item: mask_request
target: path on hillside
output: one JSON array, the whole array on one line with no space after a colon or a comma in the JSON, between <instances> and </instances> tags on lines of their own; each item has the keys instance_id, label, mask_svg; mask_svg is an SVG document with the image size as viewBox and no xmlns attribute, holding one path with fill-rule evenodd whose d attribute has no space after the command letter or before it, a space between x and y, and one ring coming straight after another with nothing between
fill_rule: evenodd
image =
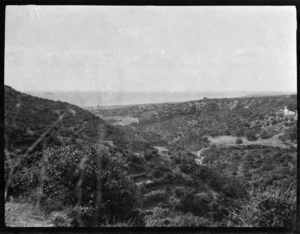
<instances>
[{"instance_id":1,"label":"path on hillside","mask_svg":"<svg viewBox=\"0 0 300 234\"><path fill-rule=\"evenodd\" d=\"M195 160L198 165L203 165L203 161L205 157L205 156L202 155L204 151L205 151L211 147L205 147L207 148L203 148L197 151L193 152L191 152L199 158L196 158Z\"/></svg>"}]
</instances>

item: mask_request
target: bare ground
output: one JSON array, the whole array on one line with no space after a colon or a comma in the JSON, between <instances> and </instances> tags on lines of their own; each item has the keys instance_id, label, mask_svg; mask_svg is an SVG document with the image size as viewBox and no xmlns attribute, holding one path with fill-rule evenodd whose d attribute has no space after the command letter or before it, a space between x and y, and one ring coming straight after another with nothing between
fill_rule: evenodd
<instances>
[{"instance_id":1,"label":"bare ground","mask_svg":"<svg viewBox=\"0 0 300 234\"><path fill-rule=\"evenodd\" d=\"M254 141L250 141L245 137L241 137L243 143L238 145L263 145L276 147L285 148L289 148L292 146L297 147L297 144L287 141L286 143L280 140L278 137L280 134L276 135L271 138L267 139L259 139ZM217 137L209 137L208 141L209 140L211 144L222 145L226 146L226 145L230 146L233 145L237 145L236 142L237 137L233 136L219 136Z\"/></svg>"},{"instance_id":2,"label":"bare ground","mask_svg":"<svg viewBox=\"0 0 300 234\"><path fill-rule=\"evenodd\" d=\"M39 209L32 204L25 202L26 203L16 202L6 202L5 205L5 225L11 227L53 227L53 223L52 225L50 218L45 216L45 214Z\"/></svg>"}]
</instances>

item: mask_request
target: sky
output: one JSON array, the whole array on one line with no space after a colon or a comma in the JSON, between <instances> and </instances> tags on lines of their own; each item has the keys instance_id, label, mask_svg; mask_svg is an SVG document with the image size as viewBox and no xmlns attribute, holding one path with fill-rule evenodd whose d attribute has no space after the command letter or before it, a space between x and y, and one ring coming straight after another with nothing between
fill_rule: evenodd
<instances>
[{"instance_id":1,"label":"sky","mask_svg":"<svg viewBox=\"0 0 300 234\"><path fill-rule=\"evenodd\" d=\"M223 91L297 92L296 57L296 9L292 6L226 6L221 7L183 6L79 6L30 6L7 6L6 11L5 38L5 84L23 92L28 91L137 91L145 92L160 91Z\"/></svg>"}]
</instances>

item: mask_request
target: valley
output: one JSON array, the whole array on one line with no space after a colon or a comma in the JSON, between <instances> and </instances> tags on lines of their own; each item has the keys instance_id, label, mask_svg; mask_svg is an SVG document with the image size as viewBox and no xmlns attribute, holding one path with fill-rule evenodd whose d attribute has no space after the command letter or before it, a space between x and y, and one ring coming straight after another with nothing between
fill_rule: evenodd
<instances>
[{"instance_id":1,"label":"valley","mask_svg":"<svg viewBox=\"0 0 300 234\"><path fill-rule=\"evenodd\" d=\"M108 119L112 116L118 116L122 118L136 118L137 122L126 125L126 129L130 129L141 141L146 141L158 151L158 156L165 160L169 163L168 169L175 175L179 175L187 181L192 181L190 174L192 169L191 160L200 168L206 167L211 169L228 180L232 179L245 182L262 188L282 186L286 181L296 181L296 168L291 165L296 162L297 142L296 136L297 124L296 95L288 95L290 96L256 97L215 99L205 99L181 103L136 105L119 108L113 108L90 107L89 110L96 115L101 115ZM202 183L206 186L198 188L193 193L197 196L212 196L212 202L223 196L228 185L221 187L224 192L220 192L220 187L215 187L206 182ZM187 186L181 187L176 184L167 184L156 186L152 175L144 176L144 180L137 182L139 186L151 187L151 193L158 193L164 186L174 191ZM281 167L284 161L285 166Z\"/></svg>"},{"instance_id":2,"label":"valley","mask_svg":"<svg viewBox=\"0 0 300 234\"><path fill-rule=\"evenodd\" d=\"M149 229L174 227L180 233L182 228L194 228L206 232L230 232L232 228L242 232L246 228L287 233L296 233L299 227L297 200L298 176L298 153L297 48L299 13L294 3L272 4L263 0L256 6L213 6L168 6L160 1L154 4L131 6L127 5L81 6L70 1L65 5L7 5L5 9L4 83L2 91L4 102L3 142L4 162L3 166L5 225L10 233L14 227L51 227L64 232L65 228L110 228Z\"/></svg>"},{"instance_id":3,"label":"valley","mask_svg":"<svg viewBox=\"0 0 300 234\"><path fill-rule=\"evenodd\" d=\"M5 86L5 147L6 151L5 168L6 181L9 181L7 196L17 198L21 197L26 198L29 206L37 203L48 218L57 211L61 213L48 224L59 226L87 226L91 225L104 226L171 226L230 227L243 226L234 214L244 215L245 204L260 204L260 208L249 212L266 218L263 208L266 200L274 203L275 214L283 208L290 214L287 218L275 216L276 222L275 226L292 225L294 219L295 199L297 148L297 95L209 99L205 98L198 100L176 103L150 104L105 107L97 106L83 109L65 102L46 100L22 93ZM248 226L270 225L266 219L263 224L248 218ZM273 190L277 192L277 198L270 194ZM291 196L291 200L286 200L286 195ZM10 218L9 225L19 225L12 223ZM97 214L101 209L102 215Z\"/></svg>"}]
</instances>

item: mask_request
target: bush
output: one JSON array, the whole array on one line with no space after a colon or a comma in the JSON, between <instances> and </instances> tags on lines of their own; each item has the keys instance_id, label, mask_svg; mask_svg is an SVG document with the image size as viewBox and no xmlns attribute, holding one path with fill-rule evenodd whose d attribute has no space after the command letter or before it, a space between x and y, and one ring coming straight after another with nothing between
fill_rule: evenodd
<instances>
[{"instance_id":1,"label":"bush","mask_svg":"<svg viewBox=\"0 0 300 234\"><path fill-rule=\"evenodd\" d=\"M143 202L146 206L149 205L153 204L157 204L161 202L165 202L167 198L167 194L166 191L162 190L157 190L159 191L152 191L144 196Z\"/></svg>"},{"instance_id":2,"label":"bush","mask_svg":"<svg viewBox=\"0 0 300 234\"><path fill-rule=\"evenodd\" d=\"M196 168L196 171L194 173L195 178L197 179L201 179L201 180L206 182L210 180L214 176L215 172L210 168L206 166L200 165Z\"/></svg>"},{"instance_id":3,"label":"bush","mask_svg":"<svg viewBox=\"0 0 300 234\"><path fill-rule=\"evenodd\" d=\"M297 140L297 125L293 127L289 130L289 137L292 141Z\"/></svg>"},{"instance_id":4,"label":"bush","mask_svg":"<svg viewBox=\"0 0 300 234\"><path fill-rule=\"evenodd\" d=\"M152 176L155 178L160 178L166 173L172 171L168 168L163 166L158 166L160 167L155 168L153 172L152 171Z\"/></svg>"},{"instance_id":5,"label":"bush","mask_svg":"<svg viewBox=\"0 0 300 234\"><path fill-rule=\"evenodd\" d=\"M53 212L51 215L51 222L54 226L55 227L71 227L72 225L72 218L71 220L69 216L62 212Z\"/></svg>"},{"instance_id":6,"label":"bush","mask_svg":"<svg viewBox=\"0 0 300 234\"><path fill-rule=\"evenodd\" d=\"M247 199L240 200L240 207L235 209L230 209L228 218L229 218L231 225L235 226L248 227L275 227L294 228L296 224L296 186L292 184L287 188L286 186L274 187L269 187L265 189L264 185L259 186L255 189L253 188L249 191L249 195Z\"/></svg>"},{"instance_id":7,"label":"bush","mask_svg":"<svg viewBox=\"0 0 300 234\"><path fill-rule=\"evenodd\" d=\"M157 207L152 210L152 214L146 216L146 227L208 227L211 223L210 221L202 217L195 216L191 213L184 213L176 211L170 211L169 209L165 209L158 207Z\"/></svg>"},{"instance_id":8,"label":"bush","mask_svg":"<svg viewBox=\"0 0 300 234\"><path fill-rule=\"evenodd\" d=\"M184 195L185 189L183 188L176 188L175 191L175 196L178 198L182 197Z\"/></svg>"},{"instance_id":9,"label":"bush","mask_svg":"<svg viewBox=\"0 0 300 234\"><path fill-rule=\"evenodd\" d=\"M189 192L190 193L185 194L183 198L180 199L180 203L178 204L176 208L183 212L190 212L195 215L199 216L203 216L207 214L209 210L208 204L207 200L201 198Z\"/></svg>"},{"instance_id":10,"label":"bush","mask_svg":"<svg viewBox=\"0 0 300 234\"><path fill-rule=\"evenodd\" d=\"M42 203L46 200L54 202L59 201L65 206L75 206L79 204L83 207L87 207L93 215L94 213L100 211L99 221L100 223L104 216L111 218L116 218L121 221L131 219L137 216L136 209L138 206L138 197L136 188L134 183L130 180L125 167L125 162L123 158L120 154L112 154L106 150L99 150L97 145L80 149L75 146L48 148L44 153L44 161L38 160L24 168L19 168L13 177L12 186L20 184L29 191L39 187L40 172L41 164L44 165L45 171L43 175L44 185L43 184ZM101 205L97 208L97 199L100 195ZM99 168L100 164L99 158L102 158L102 168Z\"/></svg>"},{"instance_id":11,"label":"bush","mask_svg":"<svg viewBox=\"0 0 300 234\"><path fill-rule=\"evenodd\" d=\"M180 170L184 173L189 174L193 171L193 165L192 165L186 161L185 160L181 160L180 164L179 165Z\"/></svg>"},{"instance_id":12,"label":"bush","mask_svg":"<svg viewBox=\"0 0 300 234\"><path fill-rule=\"evenodd\" d=\"M176 182L180 182L181 177L180 177L176 175L171 171L170 171L168 172L167 172L163 175L162 180L163 183L170 184L175 184Z\"/></svg>"},{"instance_id":13,"label":"bush","mask_svg":"<svg viewBox=\"0 0 300 234\"><path fill-rule=\"evenodd\" d=\"M257 140L256 132L252 129L248 129L246 132L246 134L245 134L248 140L251 141Z\"/></svg>"},{"instance_id":14,"label":"bush","mask_svg":"<svg viewBox=\"0 0 300 234\"><path fill-rule=\"evenodd\" d=\"M207 136L203 136L201 139L203 142L208 143L209 143L208 137Z\"/></svg>"},{"instance_id":15,"label":"bush","mask_svg":"<svg viewBox=\"0 0 300 234\"><path fill-rule=\"evenodd\" d=\"M155 157L159 156L158 153L159 152L155 149L149 149L151 150L147 150L144 157L145 157L146 160L149 161L153 159Z\"/></svg>"},{"instance_id":16,"label":"bush","mask_svg":"<svg viewBox=\"0 0 300 234\"><path fill-rule=\"evenodd\" d=\"M265 130L263 130L262 132L261 130L260 137L263 139L267 139L272 137L274 135L272 133Z\"/></svg>"},{"instance_id":17,"label":"bush","mask_svg":"<svg viewBox=\"0 0 300 234\"><path fill-rule=\"evenodd\" d=\"M244 136L244 129L242 128L238 129L234 132L235 137L236 136L239 137Z\"/></svg>"},{"instance_id":18,"label":"bush","mask_svg":"<svg viewBox=\"0 0 300 234\"><path fill-rule=\"evenodd\" d=\"M141 165L143 162L142 158L139 156L134 154L130 154L128 158L128 161L132 163L133 164L137 165Z\"/></svg>"},{"instance_id":19,"label":"bush","mask_svg":"<svg viewBox=\"0 0 300 234\"><path fill-rule=\"evenodd\" d=\"M287 106L287 109L291 111L295 111L293 112L297 111L297 103L295 102L291 102L293 103L289 103Z\"/></svg>"},{"instance_id":20,"label":"bush","mask_svg":"<svg viewBox=\"0 0 300 234\"><path fill-rule=\"evenodd\" d=\"M236 143L237 144L242 144L243 142L241 138L237 138Z\"/></svg>"}]
</instances>

